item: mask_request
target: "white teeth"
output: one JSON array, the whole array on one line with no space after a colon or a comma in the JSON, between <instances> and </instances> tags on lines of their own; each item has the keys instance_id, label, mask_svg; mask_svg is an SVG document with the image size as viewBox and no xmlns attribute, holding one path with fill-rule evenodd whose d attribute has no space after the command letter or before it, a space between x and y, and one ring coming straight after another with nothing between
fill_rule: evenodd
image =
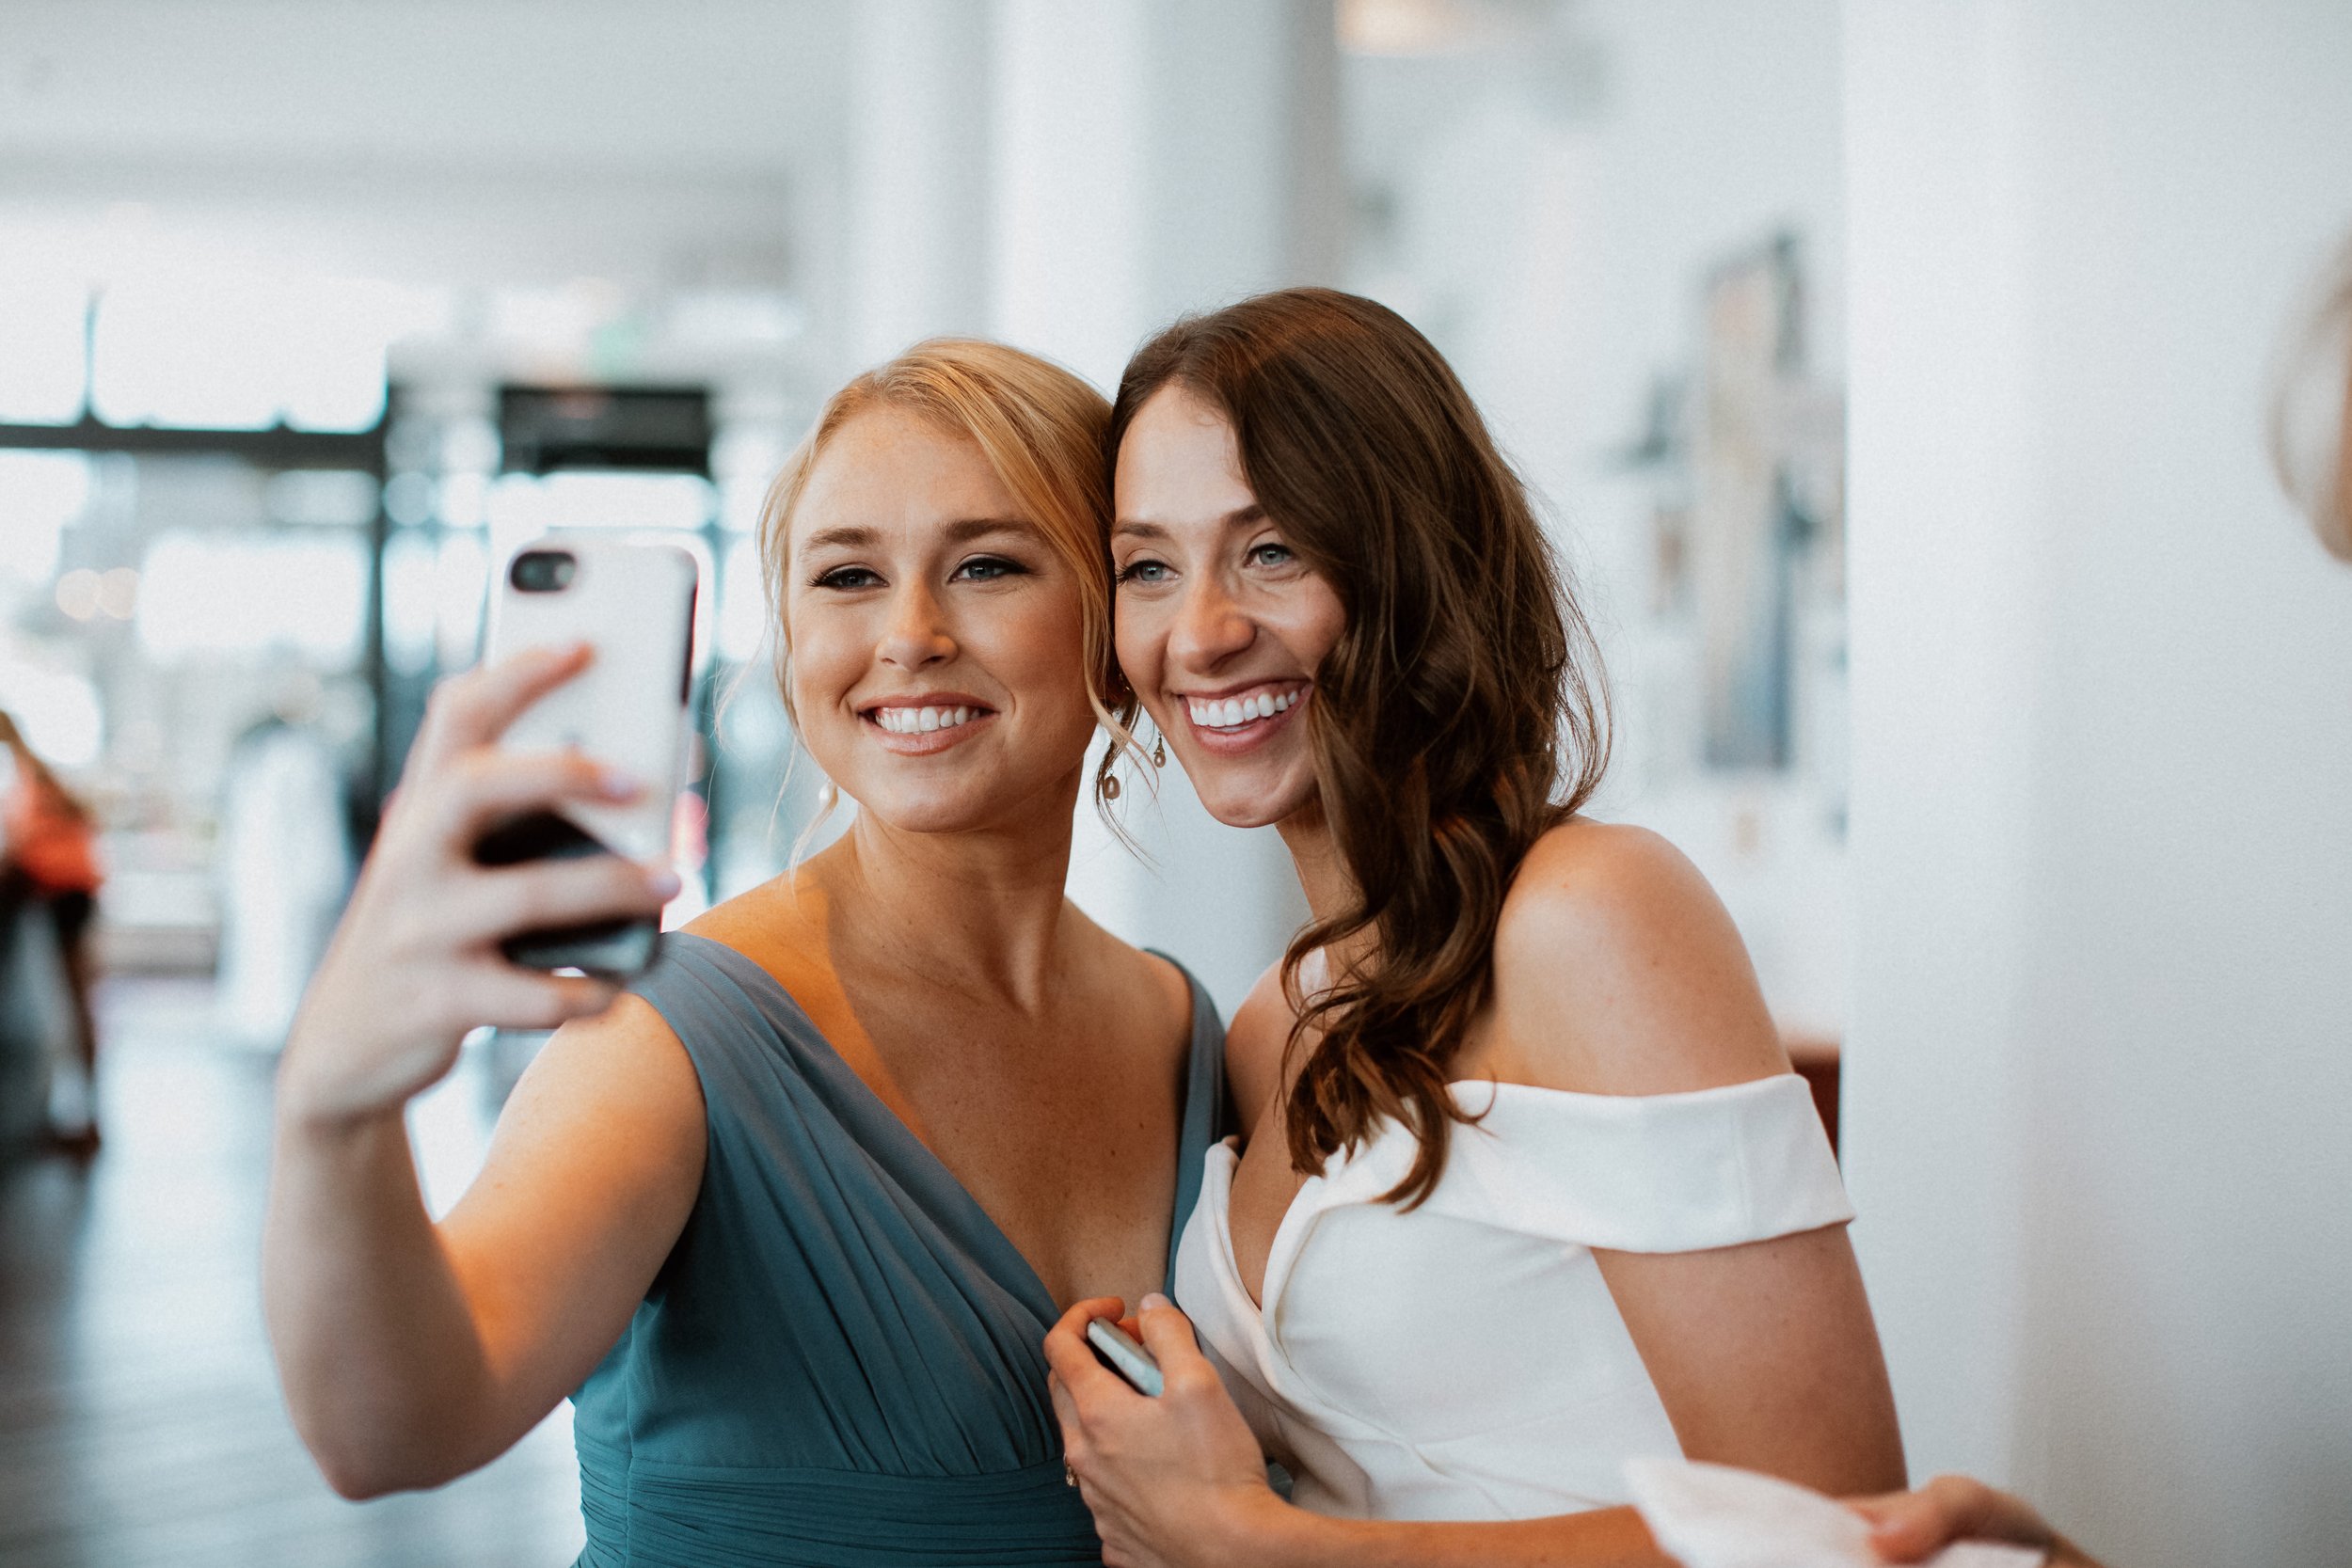
<instances>
[{"instance_id":1,"label":"white teeth","mask_svg":"<svg viewBox=\"0 0 2352 1568\"><path fill-rule=\"evenodd\" d=\"M1259 692L1241 699L1187 699L1188 713L1194 724L1204 728L1230 729L1286 711L1295 705L1299 693Z\"/></svg>"},{"instance_id":2,"label":"white teeth","mask_svg":"<svg viewBox=\"0 0 2352 1568\"><path fill-rule=\"evenodd\" d=\"M945 707L933 705L921 707L889 706L873 709L873 716L879 727L889 733L906 735L928 733L958 726L970 721L977 710L969 705Z\"/></svg>"}]
</instances>

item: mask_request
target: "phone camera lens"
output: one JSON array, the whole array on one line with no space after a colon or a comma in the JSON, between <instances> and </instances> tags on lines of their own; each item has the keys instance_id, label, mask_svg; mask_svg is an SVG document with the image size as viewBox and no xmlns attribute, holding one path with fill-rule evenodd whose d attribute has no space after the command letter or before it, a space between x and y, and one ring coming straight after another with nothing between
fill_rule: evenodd
<instances>
[{"instance_id":1,"label":"phone camera lens","mask_svg":"<svg viewBox=\"0 0 2352 1568\"><path fill-rule=\"evenodd\" d=\"M540 549L525 551L516 556L510 569L510 581L516 590L526 593L545 593L561 591L571 583L577 571L577 560L570 552L559 550Z\"/></svg>"}]
</instances>

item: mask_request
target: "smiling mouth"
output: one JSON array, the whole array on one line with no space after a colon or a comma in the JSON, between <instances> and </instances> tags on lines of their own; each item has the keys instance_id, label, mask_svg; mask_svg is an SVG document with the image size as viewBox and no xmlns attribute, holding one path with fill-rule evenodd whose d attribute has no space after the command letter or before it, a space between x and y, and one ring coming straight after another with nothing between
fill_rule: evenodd
<instances>
[{"instance_id":1,"label":"smiling mouth","mask_svg":"<svg viewBox=\"0 0 2352 1568\"><path fill-rule=\"evenodd\" d=\"M1188 720L1196 729L1214 735L1234 735L1248 730L1251 725L1285 715L1306 698L1309 688L1304 682L1263 686L1232 697L1183 697Z\"/></svg>"}]
</instances>

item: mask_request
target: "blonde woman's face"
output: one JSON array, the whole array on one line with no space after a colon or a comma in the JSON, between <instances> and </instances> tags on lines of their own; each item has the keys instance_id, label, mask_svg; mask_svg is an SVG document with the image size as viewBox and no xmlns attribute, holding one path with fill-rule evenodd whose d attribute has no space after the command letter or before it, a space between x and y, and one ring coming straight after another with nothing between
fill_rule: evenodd
<instances>
[{"instance_id":1,"label":"blonde woman's face","mask_svg":"<svg viewBox=\"0 0 2352 1568\"><path fill-rule=\"evenodd\" d=\"M834 433L816 460L792 519L785 608L793 704L803 740L830 779L883 825L914 832L985 831L1041 811L1067 822L1074 806L1085 750L1095 726L1083 674L1083 613L1077 583L969 439L900 409L876 408L855 416Z\"/></svg>"}]
</instances>

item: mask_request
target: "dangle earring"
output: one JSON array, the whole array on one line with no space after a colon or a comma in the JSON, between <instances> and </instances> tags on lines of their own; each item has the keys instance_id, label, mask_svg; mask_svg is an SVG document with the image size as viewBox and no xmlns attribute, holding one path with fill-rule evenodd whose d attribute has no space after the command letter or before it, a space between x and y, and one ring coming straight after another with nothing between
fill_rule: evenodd
<instances>
[{"instance_id":1,"label":"dangle earring","mask_svg":"<svg viewBox=\"0 0 2352 1568\"><path fill-rule=\"evenodd\" d=\"M828 778L817 792L818 819L820 820L835 809L839 799L837 787L834 782Z\"/></svg>"},{"instance_id":2,"label":"dangle earring","mask_svg":"<svg viewBox=\"0 0 2352 1568\"><path fill-rule=\"evenodd\" d=\"M1107 802L1118 800L1121 792L1121 783L1115 772L1105 772L1100 778L1098 787L1102 800Z\"/></svg>"},{"instance_id":3,"label":"dangle earring","mask_svg":"<svg viewBox=\"0 0 2352 1568\"><path fill-rule=\"evenodd\" d=\"M1155 726L1155 742L1152 753L1152 760L1155 768L1164 768L1167 760L1166 755L1164 735L1157 731Z\"/></svg>"}]
</instances>

